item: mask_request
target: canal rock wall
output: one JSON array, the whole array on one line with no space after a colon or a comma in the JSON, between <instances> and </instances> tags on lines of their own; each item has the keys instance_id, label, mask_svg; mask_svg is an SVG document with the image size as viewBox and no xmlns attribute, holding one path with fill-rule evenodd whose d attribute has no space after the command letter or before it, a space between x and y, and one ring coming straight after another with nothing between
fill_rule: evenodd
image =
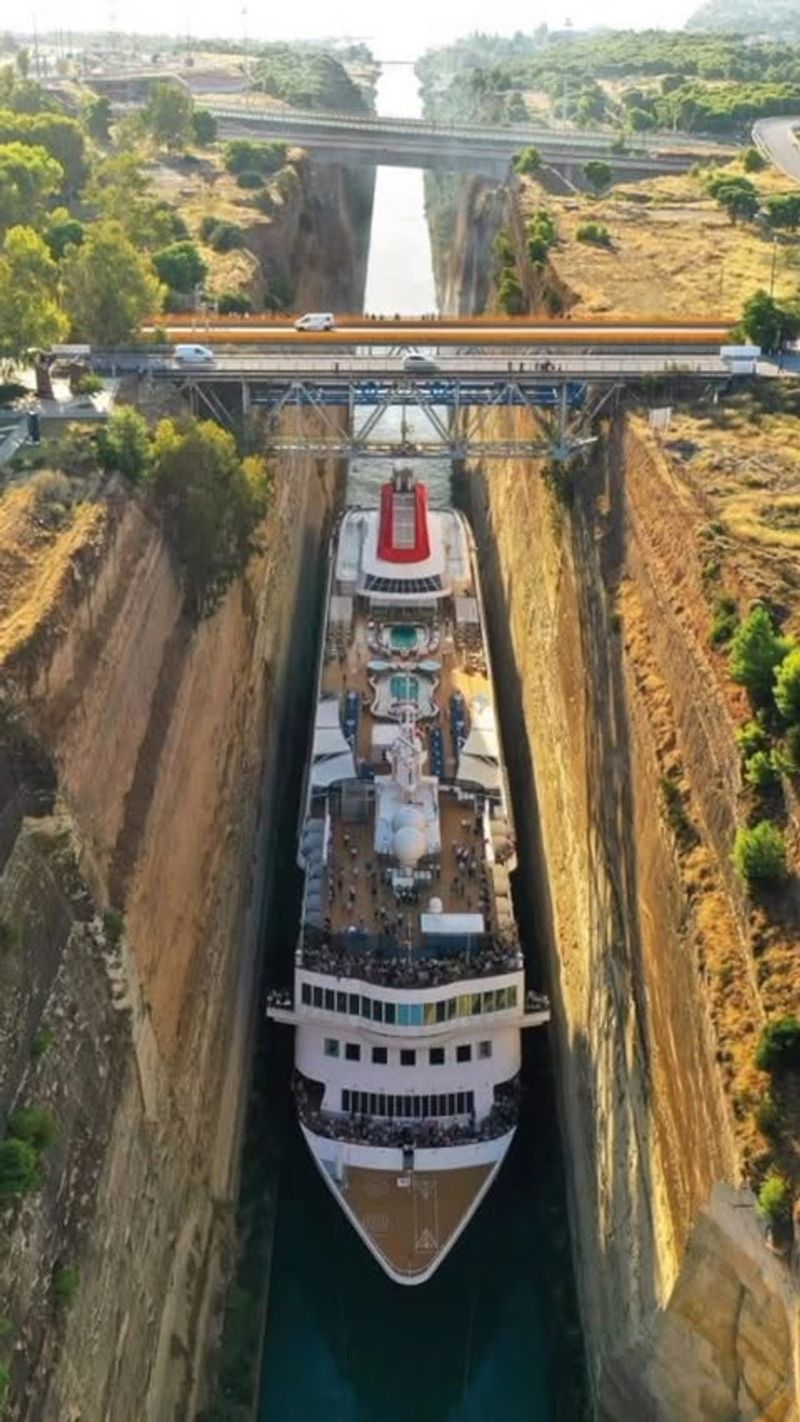
<instances>
[{"instance_id":1,"label":"canal rock wall","mask_svg":"<svg viewBox=\"0 0 800 1422\"><path fill-rule=\"evenodd\" d=\"M260 551L211 617L194 626L183 613L181 588L159 527L142 502L111 490L91 512L89 530L47 590L47 616L33 615L2 666L3 703L0 730L0 919L19 938L0 953L0 1099L4 1112L32 1103L47 1110L57 1133L42 1155L38 1187L5 1210L0 1279L4 1335L13 1338L6 1416L28 1422L154 1422L193 1416L202 1396L206 1339L214 1333L234 1252L233 1219L242 1121L248 1085L260 949L266 851L279 798L293 679L312 677L319 580L308 574L318 561L342 483L335 462L311 458L277 470L274 501L259 535ZM363 262L346 279L344 251L339 290L353 309L362 301ZM312 305L321 295L315 276L300 293Z\"/></svg>"},{"instance_id":2,"label":"canal rock wall","mask_svg":"<svg viewBox=\"0 0 800 1422\"><path fill-rule=\"evenodd\" d=\"M798 1287L787 1263L768 1252L743 1180L723 1045L713 1011L715 946L746 958L741 907L728 862L740 773L730 714L709 663L709 646L692 611L701 604L699 560L687 557L680 494L642 435L620 418L572 485L572 504L562 502L549 472L531 465L497 464L467 477L468 495L480 547L522 848L521 862L535 878L552 997L554 1049L569 1180L576 1263L596 1417L602 1422L729 1422L732 1418L793 1422L799 1417ZM664 776L676 776L688 795L698 839L689 852L679 846L664 803Z\"/></svg>"}]
</instances>

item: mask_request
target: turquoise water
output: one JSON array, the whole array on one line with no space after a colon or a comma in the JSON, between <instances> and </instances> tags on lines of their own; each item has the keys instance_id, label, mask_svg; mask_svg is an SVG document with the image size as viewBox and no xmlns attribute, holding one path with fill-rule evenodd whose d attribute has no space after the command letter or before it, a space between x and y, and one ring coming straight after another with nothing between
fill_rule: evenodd
<instances>
[{"instance_id":1,"label":"turquoise water","mask_svg":"<svg viewBox=\"0 0 800 1422\"><path fill-rule=\"evenodd\" d=\"M406 1289L385 1278L323 1184L296 1129L288 1145L280 1186L259 1422L304 1422L315 1417L330 1422L504 1422L578 1422L578 1412L564 1393L572 1362L564 1355L565 1338L574 1347L579 1337L574 1322L564 1322L570 1271L557 1142L543 1067L531 1062L520 1130L490 1194L460 1240L429 1283Z\"/></svg>"},{"instance_id":2,"label":"turquoise water","mask_svg":"<svg viewBox=\"0 0 800 1422\"><path fill-rule=\"evenodd\" d=\"M418 640L418 636L416 628L412 626L395 625L390 629L390 640L392 648L396 650L410 650L416 647Z\"/></svg>"}]
</instances>

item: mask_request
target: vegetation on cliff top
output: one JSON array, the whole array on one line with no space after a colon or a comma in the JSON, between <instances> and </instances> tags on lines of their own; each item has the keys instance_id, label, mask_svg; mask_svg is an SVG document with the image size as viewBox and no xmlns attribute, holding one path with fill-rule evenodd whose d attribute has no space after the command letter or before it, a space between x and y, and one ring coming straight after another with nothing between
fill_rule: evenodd
<instances>
[{"instance_id":1,"label":"vegetation on cliff top","mask_svg":"<svg viewBox=\"0 0 800 1422\"><path fill-rule=\"evenodd\" d=\"M780 42L800 42L800 11L795 0L705 0L686 22L686 29L710 32L773 37Z\"/></svg>"}]
</instances>

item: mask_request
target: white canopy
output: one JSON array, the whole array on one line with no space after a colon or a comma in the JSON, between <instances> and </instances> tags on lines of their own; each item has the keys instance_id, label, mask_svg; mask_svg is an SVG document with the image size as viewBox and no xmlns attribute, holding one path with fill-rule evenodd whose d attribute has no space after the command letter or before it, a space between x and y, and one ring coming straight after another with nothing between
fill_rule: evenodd
<instances>
[{"instance_id":1,"label":"white canopy","mask_svg":"<svg viewBox=\"0 0 800 1422\"><path fill-rule=\"evenodd\" d=\"M458 763L458 779L473 782L488 790L501 789L502 781L500 767L500 750L493 706L487 696L478 696L471 703L471 724L469 734L461 750Z\"/></svg>"},{"instance_id":2,"label":"white canopy","mask_svg":"<svg viewBox=\"0 0 800 1422\"><path fill-rule=\"evenodd\" d=\"M478 935L484 932L484 920L483 915L476 913L423 913L420 917L421 928L423 933L431 935L440 934Z\"/></svg>"},{"instance_id":3,"label":"white canopy","mask_svg":"<svg viewBox=\"0 0 800 1422\"><path fill-rule=\"evenodd\" d=\"M356 775L353 753L341 728L338 698L328 697L318 702L317 706L312 757L312 787L326 787L339 780L352 778Z\"/></svg>"}]
</instances>

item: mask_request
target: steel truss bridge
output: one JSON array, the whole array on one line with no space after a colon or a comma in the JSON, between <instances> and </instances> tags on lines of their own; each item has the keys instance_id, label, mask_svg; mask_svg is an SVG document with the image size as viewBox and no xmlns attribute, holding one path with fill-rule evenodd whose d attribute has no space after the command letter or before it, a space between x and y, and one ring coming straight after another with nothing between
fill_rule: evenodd
<instances>
[{"instance_id":1,"label":"steel truss bridge","mask_svg":"<svg viewBox=\"0 0 800 1422\"><path fill-rule=\"evenodd\" d=\"M154 383L169 384L186 399L193 412L238 430L251 420L258 421L260 448L272 455L431 459L446 457L454 461L518 458L568 459L592 439L592 424L629 381L668 376L709 384L728 382L731 374L718 357L694 357L689 364L654 356L572 356L558 363L541 357L541 350L515 351L513 362L470 349L465 353L449 351L446 371L406 372L398 352L367 354L342 359L253 355L243 351L219 357L213 366L186 369L158 360L139 373ZM402 410L400 433L389 412ZM532 419L519 419L524 410Z\"/></svg>"}]
</instances>

